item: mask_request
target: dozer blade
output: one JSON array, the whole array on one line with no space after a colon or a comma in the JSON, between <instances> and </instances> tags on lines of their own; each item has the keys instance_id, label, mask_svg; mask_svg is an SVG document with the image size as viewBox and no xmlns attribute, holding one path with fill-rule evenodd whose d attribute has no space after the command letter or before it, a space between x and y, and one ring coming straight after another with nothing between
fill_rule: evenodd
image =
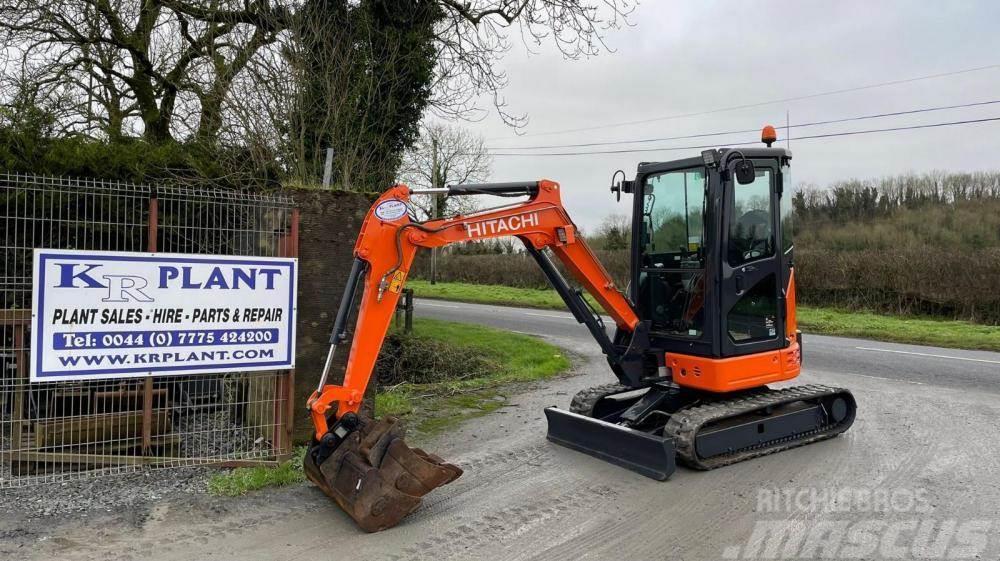
<instances>
[{"instance_id":1,"label":"dozer blade","mask_svg":"<svg viewBox=\"0 0 1000 561\"><path fill-rule=\"evenodd\" d=\"M457 479L462 473L461 469L419 449L409 447L403 440L404 430L395 417L388 417L375 421L360 417L358 428L340 438L332 452L324 451L322 444L316 444L307 451L304 462L306 476L329 496L367 532L377 532L394 526L420 505L422 497L434 489Z\"/></svg>"},{"instance_id":2,"label":"dozer blade","mask_svg":"<svg viewBox=\"0 0 1000 561\"><path fill-rule=\"evenodd\" d=\"M672 438L658 436L553 407L549 407L544 410L548 423L547 437L550 441L601 459L657 480L666 480L675 470L675 446Z\"/></svg>"}]
</instances>

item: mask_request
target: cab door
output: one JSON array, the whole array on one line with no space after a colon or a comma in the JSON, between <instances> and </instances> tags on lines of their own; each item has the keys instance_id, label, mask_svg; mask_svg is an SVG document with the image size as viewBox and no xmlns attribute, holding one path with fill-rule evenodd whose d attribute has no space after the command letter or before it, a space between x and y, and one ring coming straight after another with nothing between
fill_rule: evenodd
<instances>
[{"instance_id":1,"label":"cab door","mask_svg":"<svg viewBox=\"0 0 1000 561\"><path fill-rule=\"evenodd\" d=\"M785 313L782 266L779 195L781 182L780 170L774 161L755 160L755 180L748 184L741 184L732 177L723 184L723 204L720 307L721 311L721 353L723 357L743 355L782 348L785 340L784 325Z\"/></svg>"}]
</instances>

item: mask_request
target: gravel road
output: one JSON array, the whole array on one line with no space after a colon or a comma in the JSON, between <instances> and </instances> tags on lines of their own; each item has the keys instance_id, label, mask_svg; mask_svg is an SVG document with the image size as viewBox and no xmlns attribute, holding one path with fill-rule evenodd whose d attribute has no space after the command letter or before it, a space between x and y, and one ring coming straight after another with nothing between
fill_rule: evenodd
<instances>
[{"instance_id":1,"label":"gravel road","mask_svg":"<svg viewBox=\"0 0 1000 561\"><path fill-rule=\"evenodd\" d=\"M577 356L575 374L513 396L506 407L435 439L432 449L467 469L464 477L430 495L422 508L399 527L374 535L363 534L320 492L306 485L258 493L240 500L219 500L197 495L151 503L145 512L108 513L87 519L59 519L58 524L15 527L0 521L0 558L88 560L403 560L426 561L494 559L556 560L775 559L892 559L937 558L996 559L1000 556L1000 440L996 420L1000 410L1000 355L816 337L806 339L806 370L799 381L851 387L859 402L859 418L851 430L839 438L710 472L679 469L668 482L658 482L546 442L543 407L566 404L579 388L610 381L602 356L581 330L556 313L538 312L506 327L541 334ZM452 320L459 313L466 319L496 325L510 320L510 309L481 306L421 307L423 313Z\"/></svg>"}]
</instances>

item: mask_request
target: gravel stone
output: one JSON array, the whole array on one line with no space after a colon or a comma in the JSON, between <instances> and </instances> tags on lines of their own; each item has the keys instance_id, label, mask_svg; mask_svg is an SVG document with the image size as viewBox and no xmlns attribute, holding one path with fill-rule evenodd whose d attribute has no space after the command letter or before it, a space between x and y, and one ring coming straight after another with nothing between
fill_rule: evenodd
<instances>
[{"instance_id":1,"label":"gravel stone","mask_svg":"<svg viewBox=\"0 0 1000 561\"><path fill-rule=\"evenodd\" d=\"M155 502L174 497L194 494L203 495L207 490L207 483L211 476L220 472L218 468L207 466L194 467L171 467L159 469L146 468L136 471L116 472L112 469L91 474L75 472L53 475L54 482L45 481L15 488L0 488L0 515L9 515L28 520L41 517L79 515L89 512L115 512L144 507ZM181 434L180 462L187 458L261 457L264 451L270 448L270 443L261 437L258 429L241 427L233 418L229 411L206 409L181 416L174 424L174 431ZM12 476L10 466L0 463L0 479L9 480ZM9 449L11 444L9 435L3 434L0 444L1 449ZM67 481L57 481L62 477Z\"/></svg>"},{"instance_id":2,"label":"gravel stone","mask_svg":"<svg viewBox=\"0 0 1000 561\"><path fill-rule=\"evenodd\" d=\"M7 489L0 489L0 514L29 519L53 516L77 515L89 512L113 512L145 505L167 498L190 494L205 494L207 487L207 481L218 469L206 467L187 467L183 468L150 469L129 473L103 474L70 481L43 483Z\"/></svg>"},{"instance_id":3,"label":"gravel stone","mask_svg":"<svg viewBox=\"0 0 1000 561\"><path fill-rule=\"evenodd\" d=\"M182 435L181 445L184 457L215 457L237 455L241 455L260 450L266 442L255 434L254 428L243 427L233 419L229 411L223 410L216 410L181 416L174 429Z\"/></svg>"}]
</instances>

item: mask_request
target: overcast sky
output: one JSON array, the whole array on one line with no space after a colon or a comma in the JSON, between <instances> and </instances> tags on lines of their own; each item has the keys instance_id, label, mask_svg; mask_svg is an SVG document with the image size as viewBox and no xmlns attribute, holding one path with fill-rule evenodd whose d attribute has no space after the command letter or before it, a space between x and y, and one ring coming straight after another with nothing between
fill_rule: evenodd
<instances>
[{"instance_id":1,"label":"overcast sky","mask_svg":"<svg viewBox=\"0 0 1000 561\"><path fill-rule=\"evenodd\" d=\"M520 137L492 114L482 122L463 125L488 139L489 147L512 147L660 137L757 128L767 123L784 126L787 109L792 124L925 107L1000 100L1000 67L957 75L854 92L698 116L563 134L542 133L695 112L1000 64L1000 2L868 1L725 2L644 0L630 19L635 26L610 33L606 40L615 51L588 60L566 61L550 47L531 55L518 43L503 62L511 83L505 92L511 111L528 114L530 121ZM974 125L792 142L794 181L824 184L840 179L937 170L1000 169L1000 121ZM609 212L628 212L625 199L616 207L608 190L612 171L621 168L631 177L638 161L662 161L699 154L699 150L565 157L495 157L492 181L550 178L563 184L563 200L579 226L591 230ZM1000 103L981 107L793 129L792 136L1000 116ZM756 133L724 137L660 142L637 147L690 145L754 140ZM569 148L550 151L584 151L602 148Z\"/></svg>"}]
</instances>

